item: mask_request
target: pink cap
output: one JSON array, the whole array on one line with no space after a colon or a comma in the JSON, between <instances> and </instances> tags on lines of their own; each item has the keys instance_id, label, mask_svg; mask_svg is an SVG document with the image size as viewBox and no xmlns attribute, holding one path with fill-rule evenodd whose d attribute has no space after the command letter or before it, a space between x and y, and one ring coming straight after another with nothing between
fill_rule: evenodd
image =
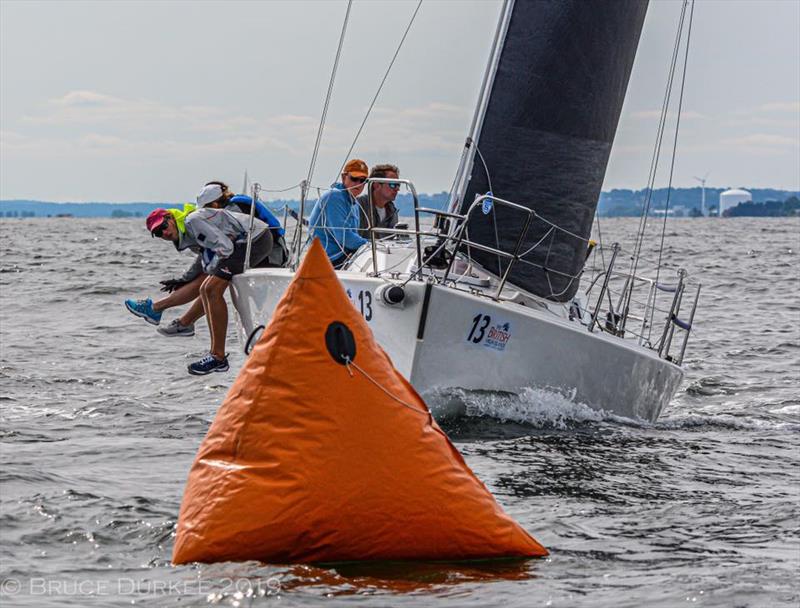
<instances>
[{"instance_id":1,"label":"pink cap","mask_svg":"<svg viewBox=\"0 0 800 608\"><path fill-rule=\"evenodd\" d=\"M153 211L147 216L146 221L146 225L147 229L151 232L161 225L163 223L164 219L170 216L170 212L162 208L158 208Z\"/></svg>"}]
</instances>

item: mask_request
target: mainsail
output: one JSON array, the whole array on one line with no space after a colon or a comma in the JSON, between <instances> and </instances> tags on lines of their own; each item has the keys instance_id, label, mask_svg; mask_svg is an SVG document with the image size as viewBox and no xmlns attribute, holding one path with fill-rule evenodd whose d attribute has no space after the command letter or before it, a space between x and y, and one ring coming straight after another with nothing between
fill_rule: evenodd
<instances>
[{"instance_id":1,"label":"mainsail","mask_svg":"<svg viewBox=\"0 0 800 608\"><path fill-rule=\"evenodd\" d=\"M496 196L525 206L537 213L519 252L530 251L512 268L508 281L534 294L557 301L569 301L578 289L578 277L584 263L592 224L647 7L647 0L511 0L502 13L495 54L489 65L482 101L476 113L465 169L455 194L464 213L476 197L491 191ZM522 213L496 204L485 216L478 210L469 224L469 240L509 252L514 250L523 227ZM471 257L492 272L503 273L508 261L472 248Z\"/></svg>"}]
</instances>

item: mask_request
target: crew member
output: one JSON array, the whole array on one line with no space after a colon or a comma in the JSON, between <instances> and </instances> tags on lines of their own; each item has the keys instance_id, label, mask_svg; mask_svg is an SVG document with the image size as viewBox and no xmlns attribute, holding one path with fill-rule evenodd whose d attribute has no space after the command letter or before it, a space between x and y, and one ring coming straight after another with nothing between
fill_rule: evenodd
<instances>
[{"instance_id":1,"label":"crew member","mask_svg":"<svg viewBox=\"0 0 800 608\"><path fill-rule=\"evenodd\" d=\"M208 355L188 366L189 374L203 375L213 372L223 372L229 369L225 347L228 318L228 308L223 296L232 278L244 270L248 229L250 220L248 216L223 209L202 208L188 215L185 220L185 232L180 231L173 215L164 209L157 209L147 216L146 225L152 236L173 242L178 250L190 248L200 250L202 270L206 276L199 289L204 311L207 317L211 336L211 345ZM267 224L254 217L249 263L252 268L266 264L273 247L273 238Z\"/></svg>"},{"instance_id":2,"label":"crew member","mask_svg":"<svg viewBox=\"0 0 800 608\"><path fill-rule=\"evenodd\" d=\"M363 237L368 237L370 227L377 228L394 228L398 221L398 212L394 202L400 188L400 182L374 182L369 185L369 191L358 196L357 200L360 207L360 228L359 232ZM399 179L399 171L397 166L390 164L377 164L371 170L368 178L376 178ZM375 238L381 238L386 235L378 233ZM371 197L372 209L370 209L370 193Z\"/></svg>"},{"instance_id":3,"label":"crew member","mask_svg":"<svg viewBox=\"0 0 800 608\"><path fill-rule=\"evenodd\" d=\"M355 251L368 242L358 233L360 208L355 198L361 193L368 175L368 168L364 160L354 159L347 162L341 175L341 182L334 183L329 190L325 191L316 203L309 218L309 225L312 230L312 237L319 237L334 268L341 268Z\"/></svg>"},{"instance_id":4,"label":"crew member","mask_svg":"<svg viewBox=\"0 0 800 608\"><path fill-rule=\"evenodd\" d=\"M129 299L125 301L126 308L133 314L156 326L159 333L169 337L189 337L195 334L194 324L204 313L202 302L199 297L201 285L206 276L203 272L200 248L193 248L198 255L188 269L179 277L161 281L161 290L170 294L154 302L149 298L139 300ZM192 204L187 204L181 209L170 209L166 210L174 219L177 230L181 234L185 233L185 218L197 208ZM163 312L168 309L182 305L193 301L192 306L181 316L165 326L160 325Z\"/></svg>"},{"instance_id":5,"label":"crew member","mask_svg":"<svg viewBox=\"0 0 800 608\"><path fill-rule=\"evenodd\" d=\"M164 336L193 336L195 332L194 323L204 315L202 299L198 297L200 292L200 286L205 278L203 271L201 257L200 254L182 276L161 281L162 289L170 294L154 303L150 298L139 300L127 299L125 304L130 312L157 326L157 331ZM205 184L197 198L197 207L226 208L230 211L243 213L249 216L252 203L251 197L244 195L234 195L225 183L220 181L212 181ZM285 266L289 259L288 252L284 239L284 231L279 221L265 205L257 200L255 217L267 223L272 234L274 245L266 262L262 262L261 266ZM159 325L164 310L193 301L192 306L182 315L165 326ZM176 219L179 232L185 232L184 219L187 214L196 209L195 205L186 204L183 211L175 209L168 210Z\"/></svg>"}]
</instances>

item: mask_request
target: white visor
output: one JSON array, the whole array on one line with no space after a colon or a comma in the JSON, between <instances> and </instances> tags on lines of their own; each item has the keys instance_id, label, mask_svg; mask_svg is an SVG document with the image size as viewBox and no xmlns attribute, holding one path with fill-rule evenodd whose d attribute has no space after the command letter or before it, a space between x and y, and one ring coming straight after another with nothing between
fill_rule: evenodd
<instances>
[{"instance_id":1,"label":"white visor","mask_svg":"<svg viewBox=\"0 0 800 608\"><path fill-rule=\"evenodd\" d=\"M196 200L198 207L203 207L219 199L223 193L221 186L215 184L211 184L204 187L198 195Z\"/></svg>"}]
</instances>

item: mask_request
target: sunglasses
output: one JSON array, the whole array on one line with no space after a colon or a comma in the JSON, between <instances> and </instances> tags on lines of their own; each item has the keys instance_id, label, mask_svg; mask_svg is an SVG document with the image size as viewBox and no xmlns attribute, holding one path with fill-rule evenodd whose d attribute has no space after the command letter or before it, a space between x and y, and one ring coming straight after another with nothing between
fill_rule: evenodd
<instances>
[{"instance_id":1,"label":"sunglasses","mask_svg":"<svg viewBox=\"0 0 800 608\"><path fill-rule=\"evenodd\" d=\"M401 184L397 182L389 182L385 184L391 189L396 191L400 189Z\"/></svg>"},{"instance_id":2,"label":"sunglasses","mask_svg":"<svg viewBox=\"0 0 800 608\"><path fill-rule=\"evenodd\" d=\"M349 175L349 177L352 181L356 183L361 184L365 183L367 179L366 177L355 177L351 175Z\"/></svg>"},{"instance_id":3,"label":"sunglasses","mask_svg":"<svg viewBox=\"0 0 800 608\"><path fill-rule=\"evenodd\" d=\"M162 223L151 232L152 237L161 238L164 232L169 225L168 219L164 219Z\"/></svg>"}]
</instances>

